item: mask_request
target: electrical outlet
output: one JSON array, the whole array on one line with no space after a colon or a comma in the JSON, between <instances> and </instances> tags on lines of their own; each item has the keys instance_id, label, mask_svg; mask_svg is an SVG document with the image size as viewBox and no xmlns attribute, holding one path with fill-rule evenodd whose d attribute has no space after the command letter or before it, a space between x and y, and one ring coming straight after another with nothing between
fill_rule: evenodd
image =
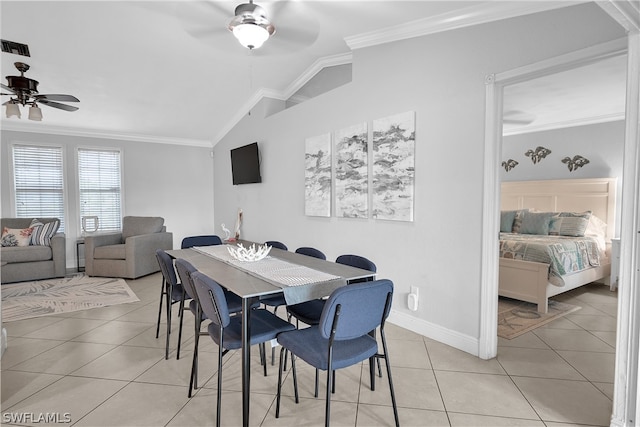
<instances>
[{"instance_id":1,"label":"electrical outlet","mask_svg":"<svg viewBox=\"0 0 640 427\"><path fill-rule=\"evenodd\" d=\"M410 289L410 293L416 295L416 297L419 297L419 288L416 286L411 286Z\"/></svg>"}]
</instances>

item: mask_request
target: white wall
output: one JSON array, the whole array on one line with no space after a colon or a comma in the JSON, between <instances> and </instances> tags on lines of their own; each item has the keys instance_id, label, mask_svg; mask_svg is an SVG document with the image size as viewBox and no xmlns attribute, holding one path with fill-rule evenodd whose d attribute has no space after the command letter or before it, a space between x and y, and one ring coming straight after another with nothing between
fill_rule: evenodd
<instances>
[{"instance_id":1,"label":"white wall","mask_svg":"<svg viewBox=\"0 0 640 427\"><path fill-rule=\"evenodd\" d=\"M423 37L355 51L353 57L353 82L265 119L261 105L235 127L215 148L215 210L217 222L233 223L237 209L242 207L244 214L243 237L255 241L274 239L283 241L292 249L305 245L318 247L332 259L343 253L356 253L372 259L378 266L379 277L392 279L396 287L392 321L476 355L479 330L481 235L485 86L485 75L501 72L623 36L621 30L596 6L588 4L562 10ZM416 186L414 223L336 218L313 218L304 216L304 138L409 110L416 111ZM262 154L263 183L232 187L228 150L258 140ZM412 284L421 287L420 307L416 313L406 309L406 296Z\"/></svg>"},{"instance_id":2,"label":"white wall","mask_svg":"<svg viewBox=\"0 0 640 427\"><path fill-rule=\"evenodd\" d=\"M508 181L613 177L618 179L616 207L617 216L616 221L616 236L619 236L620 224L624 137L625 129L624 121L603 123L503 137L502 160L514 159L520 163L508 172L501 170L501 180ZM566 165L560 161L565 157L572 157L578 154L589 159L589 163L571 173ZM538 145L552 150L548 156L535 164L524 153L530 149L535 149Z\"/></svg>"},{"instance_id":3,"label":"white wall","mask_svg":"<svg viewBox=\"0 0 640 427\"><path fill-rule=\"evenodd\" d=\"M147 216L163 216L168 231L173 233L174 247L179 248L182 238L189 235L208 234L213 231L213 162L210 154L211 148L126 141L109 139L1 131L1 216L6 217L16 216L11 199L12 178L10 174L11 143L50 144L64 147L65 178L67 211L66 223L67 251L67 268L76 268L76 249L75 242L81 231L78 211L76 153L78 147L121 148L123 164L124 215Z\"/></svg>"}]
</instances>

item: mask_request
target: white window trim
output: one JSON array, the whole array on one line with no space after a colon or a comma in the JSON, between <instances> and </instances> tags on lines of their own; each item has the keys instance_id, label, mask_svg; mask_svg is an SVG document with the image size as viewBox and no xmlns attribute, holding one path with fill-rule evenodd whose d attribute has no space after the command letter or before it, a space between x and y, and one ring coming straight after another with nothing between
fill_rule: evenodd
<instances>
[{"instance_id":1,"label":"white window trim","mask_svg":"<svg viewBox=\"0 0 640 427\"><path fill-rule=\"evenodd\" d=\"M83 232L82 228L81 207L81 202L79 168L79 151L83 150L108 151L119 152L120 156L120 200L121 216L125 217L125 201L124 168L125 156L123 148L111 146L86 146L77 146L74 151L75 159L75 186L76 208L77 221L76 224L76 232L78 236L81 236Z\"/></svg>"},{"instance_id":2,"label":"white window trim","mask_svg":"<svg viewBox=\"0 0 640 427\"><path fill-rule=\"evenodd\" d=\"M55 144L43 142L25 141L20 141L16 140L8 144L9 153L7 153L9 174L11 181L9 188L10 197L9 204L13 216L17 218L17 207L15 202L16 198L15 183L14 156L14 146L28 146L52 148L57 148L61 149L62 155L63 190L63 202L64 218L61 218L65 225L65 233L68 232L70 224L68 220L68 183L66 159L66 152L65 147L61 144Z\"/></svg>"}]
</instances>

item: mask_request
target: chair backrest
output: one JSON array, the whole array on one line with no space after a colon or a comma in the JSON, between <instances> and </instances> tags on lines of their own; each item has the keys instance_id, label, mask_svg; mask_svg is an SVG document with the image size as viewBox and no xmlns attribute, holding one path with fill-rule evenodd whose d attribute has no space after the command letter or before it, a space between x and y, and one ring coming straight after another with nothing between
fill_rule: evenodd
<instances>
[{"instance_id":1,"label":"chair backrest","mask_svg":"<svg viewBox=\"0 0 640 427\"><path fill-rule=\"evenodd\" d=\"M177 278L173 263L173 259L162 249L158 249L156 252L156 257L158 261L162 274L165 280L172 286L174 286L178 284Z\"/></svg>"},{"instance_id":2,"label":"chair backrest","mask_svg":"<svg viewBox=\"0 0 640 427\"><path fill-rule=\"evenodd\" d=\"M200 236L192 236L186 237L182 240L181 245L181 249L190 248L196 246L206 246L219 245L223 243L220 237L216 235L202 235Z\"/></svg>"},{"instance_id":3,"label":"chair backrest","mask_svg":"<svg viewBox=\"0 0 640 427\"><path fill-rule=\"evenodd\" d=\"M128 237L147 234L158 233L165 230L164 223L164 218L160 217L150 217L128 216L124 216L122 222L122 241L124 242Z\"/></svg>"},{"instance_id":4,"label":"chair backrest","mask_svg":"<svg viewBox=\"0 0 640 427\"><path fill-rule=\"evenodd\" d=\"M361 256L348 254L349 255L341 255L336 259L336 263L345 264L354 267L359 268L373 272L377 272L377 267L373 262L366 258Z\"/></svg>"},{"instance_id":5,"label":"chair backrest","mask_svg":"<svg viewBox=\"0 0 640 427\"><path fill-rule=\"evenodd\" d=\"M317 249L310 247L301 247L295 250L295 252L301 254L313 257L324 260L326 260L326 257L324 253Z\"/></svg>"},{"instance_id":6,"label":"chair backrest","mask_svg":"<svg viewBox=\"0 0 640 427\"><path fill-rule=\"evenodd\" d=\"M206 317L216 324L224 328L228 326L230 322L230 316L224 291L220 285L213 279L198 271L192 274L193 281L200 306Z\"/></svg>"},{"instance_id":7,"label":"chair backrest","mask_svg":"<svg viewBox=\"0 0 640 427\"><path fill-rule=\"evenodd\" d=\"M176 269L182 285L185 291L190 298L197 300L197 296L194 284L193 283L192 274L198 270L190 263L184 259L178 258L175 262Z\"/></svg>"},{"instance_id":8,"label":"chair backrest","mask_svg":"<svg viewBox=\"0 0 640 427\"><path fill-rule=\"evenodd\" d=\"M281 249L284 250L288 250L287 246L283 243L278 241L267 241L264 243L275 248Z\"/></svg>"},{"instance_id":9,"label":"chair backrest","mask_svg":"<svg viewBox=\"0 0 640 427\"><path fill-rule=\"evenodd\" d=\"M338 305L340 310L334 337L335 340L343 340L356 338L364 335L376 329L389 316L394 285L388 278L374 281L346 286L336 289L327 300L324 306L318 327L323 337L327 339L331 337L334 318Z\"/></svg>"}]
</instances>

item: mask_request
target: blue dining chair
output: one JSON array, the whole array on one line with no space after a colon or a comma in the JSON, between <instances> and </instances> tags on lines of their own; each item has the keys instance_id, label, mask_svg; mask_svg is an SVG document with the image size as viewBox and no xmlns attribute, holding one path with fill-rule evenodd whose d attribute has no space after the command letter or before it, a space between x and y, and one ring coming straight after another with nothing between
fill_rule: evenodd
<instances>
[{"instance_id":1,"label":"blue dining chair","mask_svg":"<svg viewBox=\"0 0 640 427\"><path fill-rule=\"evenodd\" d=\"M275 248L287 251L288 250L287 246L283 243L278 241L267 241L264 243Z\"/></svg>"},{"instance_id":2,"label":"blue dining chair","mask_svg":"<svg viewBox=\"0 0 640 427\"><path fill-rule=\"evenodd\" d=\"M206 246L221 245L222 241L220 237L216 235L202 235L198 236L192 236L186 237L182 240L181 245L181 249L185 249L190 248L196 246Z\"/></svg>"},{"instance_id":3,"label":"blue dining chair","mask_svg":"<svg viewBox=\"0 0 640 427\"><path fill-rule=\"evenodd\" d=\"M288 313L300 321L308 325L316 325L319 323L325 300L321 299L317 299L298 304L287 306ZM356 255L341 255L336 259L336 263L352 266L373 272L377 272L376 264L364 257ZM353 281L349 283L357 283L357 281Z\"/></svg>"},{"instance_id":4,"label":"blue dining chair","mask_svg":"<svg viewBox=\"0 0 640 427\"><path fill-rule=\"evenodd\" d=\"M315 248L311 247L299 247L295 252L299 254L301 254L305 255L324 260L326 260L326 258L325 254L321 251Z\"/></svg>"},{"instance_id":5,"label":"blue dining chair","mask_svg":"<svg viewBox=\"0 0 640 427\"><path fill-rule=\"evenodd\" d=\"M179 325L179 337L181 337L183 322L183 318L182 314L185 301L190 298L186 293L182 284L178 282L172 258L161 248L156 251L156 257L163 277L158 317L156 335L156 340L159 336L159 333L163 302L166 301L166 321L167 325L165 351L165 359L168 359L170 338L172 318L172 306L177 303L182 304L179 313L180 320Z\"/></svg>"},{"instance_id":6,"label":"blue dining chair","mask_svg":"<svg viewBox=\"0 0 640 427\"><path fill-rule=\"evenodd\" d=\"M276 418L279 418L284 357L287 351L291 353L292 371L295 401L299 402L295 361L298 357L315 368L327 372L327 382L325 412L325 427L330 425L330 405L333 386L335 380L334 371L351 366L371 358L385 359L391 397L396 427L399 421L384 326L390 311L393 293L393 283L387 279L365 282L342 287L335 290L326 301L319 324L311 327L280 333L276 339L281 346L276 407ZM377 339L369 333L379 328L383 350L379 354ZM372 390L375 376L371 374Z\"/></svg>"},{"instance_id":7,"label":"blue dining chair","mask_svg":"<svg viewBox=\"0 0 640 427\"><path fill-rule=\"evenodd\" d=\"M201 272L197 271L191 274L202 311L211 322L207 328L209 335L218 346L217 410L216 425L220 427L221 414L222 368L222 358L228 351L242 348L242 320L240 316L230 316L227 302L223 288L215 281ZM251 313L251 320L249 341L251 345L259 344L263 361L264 359L264 343L276 338L278 334L296 329L293 325L264 309L254 309ZM264 366L264 375L268 374L265 361Z\"/></svg>"},{"instance_id":8,"label":"blue dining chair","mask_svg":"<svg viewBox=\"0 0 640 427\"><path fill-rule=\"evenodd\" d=\"M274 307L274 315L277 311L278 307L286 305L286 301L283 294L270 297L266 298L260 301L266 306ZM325 254L321 251L312 247L301 247L295 250L296 253L324 260L326 260ZM275 347L272 347L272 365L274 364L275 356ZM291 314L287 315L290 319ZM286 246L283 245L283 246L286 251Z\"/></svg>"},{"instance_id":9,"label":"blue dining chair","mask_svg":"<svg viewBox=\"0 0 640 427\"><path fill-rule=\"evenodd\" d=\"M195 319L194 350L193 355L191 376L188 397L191 397L193 389L197 389L197 378L198 358L199 336L208 334L201 332L201 324L207 318L200 306L192 276L197 270L193 265L184 259L178 258L175 262L176 269L186 293L193 299L189 302L189 309L194 315ZM233 293L223 288L229 313L233 315L242 312L242 299ZM251 308L257 308L259 304L255 303ZM180 352L180 344L177 351Z\"/></svg>"},{"instance_id":10,"label":"blue dining chair","mask_svg":"<svg viewBox=\"0 0 640 427\"><path fill-rule=\"evenodd\" d=\"M306 324L311 326L319 324L321 316L325 303L325 299L316 299L301 303L287 306L289 317L296 317L296 322L301 321ZM366 258L361 256L348 254L337 256L336 263L352 266L373 272L377 272L377 266L373 262ZM319 373L316 369L315 384L315 397L318 396ZM381 375L381 368L378 360L378 369ZM349 283L357 283L361 280L356 280ZM363 279L364 282L370 279Z\"/></svg>"}]
</instances>

